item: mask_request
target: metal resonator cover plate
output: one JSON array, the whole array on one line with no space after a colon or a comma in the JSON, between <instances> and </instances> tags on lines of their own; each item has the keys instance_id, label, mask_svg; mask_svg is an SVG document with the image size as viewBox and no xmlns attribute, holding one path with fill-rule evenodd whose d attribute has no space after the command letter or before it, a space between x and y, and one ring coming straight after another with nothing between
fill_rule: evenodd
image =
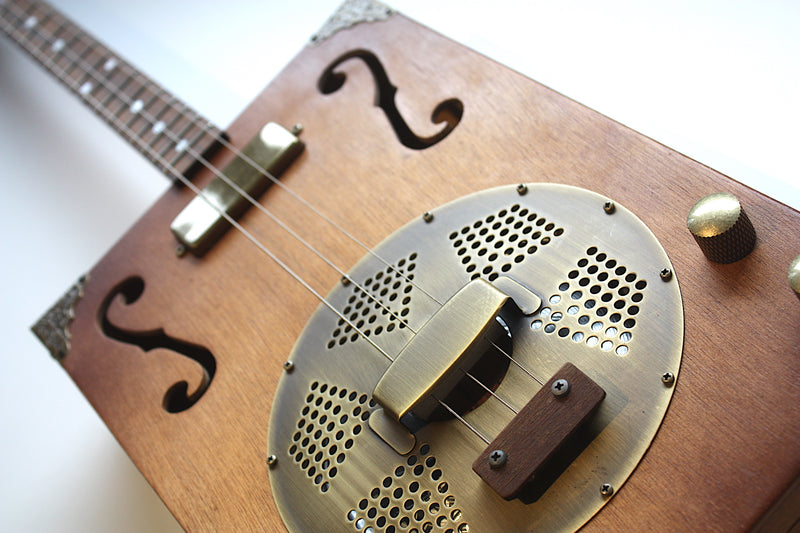
<instances>
[{"instance_id":1,"label":"metal resonator cover plate","mask_svg":"<svg viewBox=\"0 0 800 533\"><path fill-rule=\"evenodd\" d=\"M353 282L336 286L325 299L360 331L322 304L312 316L291 353L294 368L281 377L271 415L268 449L277 459L270 471L273 494L289 531L410 532L574 531L584 524L609 500L605 483L618 490L640 461L658 429L671 399L673 382L680 367L683 342L683 311L679 287L666 253L650 230L630 211L593 192L563 185L532 184L491 189L456 200L401 228L364 257L347 275ZM539 311L510 322L513 359L544 383L566 362L572 362L607 392L605 399L585 430L585 444L536 501L502 500L470 467L486 445L458 419L432 422L415 433L411 452L401 456L369 427L369 417L379 408L370 395L390 363L365 337L393 357L450 297L477 275L491 282L506 275L529 287L543 301ZM491 441L515 415L504 404L491 397L463 417ZM494 392L519 410L541 386L513 363Z\"/></svg>"}]
</instances>

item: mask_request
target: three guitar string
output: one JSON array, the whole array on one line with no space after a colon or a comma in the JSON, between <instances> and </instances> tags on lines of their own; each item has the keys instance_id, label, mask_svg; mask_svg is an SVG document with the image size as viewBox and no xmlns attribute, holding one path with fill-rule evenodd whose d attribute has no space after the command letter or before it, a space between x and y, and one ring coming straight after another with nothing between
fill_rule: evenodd
<instances>
[{"instance_id":1,"label":"three guitar string","mask_svg":"<svg viewBox=\"0 0 800 533\"><path fill-rule=\"evenodd\" d=\"M111 85L108 78L66 46L50 57L41 51L46 47L53 47L56 41L65 42L61 34L76 29L76 33L64 35L71 43L77 39L83 39L84 33L64 18L54 33L46 35L38 29L48 18L61 15L51 9L41 22L29 13L13 14L21 25L4 24L4 30L72 90L80 93L79 81L68 76L65 68L58 67L55 62L59 52L69 56L72 68L80 65L81 74L88 75L126 105L130 107L136 102L118 87ZM104 104L92 96L91 92L81 95L90 106L100 113L121 132L125 132L143 151L152 155L166 168L168 172L199 196L203 197L221 216L265 254L391 362L393 358L307 282L232 217L210 201L206 194L179 172L166 159L164 155L158 154L114 114L105 108ZM209 162L190 145L186 149L188 154L231 187L240 195L333 269L393 317L403 323L414 334L418 333L407 322L390 309L377 297L350 277L342 270L222 172ZM221 136L213 134L214 140L259 172L371 255L389 268L394 267L342 227L264 169ZM442 400L433 396L441 405L479 438L488 445L491 441ZM516 409L470 373L462 369L467 376L514 413L519 413ZM491 341L495 348L540 385L542 381L504 350ZM43 41L44 45L37 48L27 34L16 37L13 31L21 28L35 34ZM440 306L444 305L404 274L396 270L397 274ZM152 100L158 98L181 115L186 115L174 107L173 100L164 96L164 91L159 88ZM158 121L143 108L137 114L152 126ZM161 132L177 145L182 140L166 126ZM125 62L120 62L117 68L129 69L132 76L137 72ZM15 7L1 4L9 13ZM203 131L208 131L208 122L201 125ZM191 118L192 124L197 125L197 118ZM86 50L93 50L91 42Z\"/></svg>"}]
</instances>

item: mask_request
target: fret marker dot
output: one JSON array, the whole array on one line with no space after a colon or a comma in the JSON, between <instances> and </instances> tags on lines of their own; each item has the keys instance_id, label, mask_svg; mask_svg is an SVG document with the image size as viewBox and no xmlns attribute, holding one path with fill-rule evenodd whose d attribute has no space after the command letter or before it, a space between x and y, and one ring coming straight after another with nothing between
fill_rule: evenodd
<instances>
[{"instance_id":1,"label":"fret marker dot","mask_svg":"<svg viewBox=\"0 0 800 533\"><path fill-rule=\"evenodd\" d=\"M109 58L105 63L103 67L103 68L106 72L110 72L112 70L117 66L117 61L113 58Z\"/></svg>"},{"instance_id":2,"label":"fret marker dot","mask_svg":"<svg viewBox=\"0 0 800 533\"><path fill-rule=\"evenodd\" d=\"M186 139L182 139L176 146L175 148L176 152L181 153L185 151L188 147L189 143Z\"/></svg>"},{"instance_id":3,"label":"fret marker dot","mask_svg":"<svg viewBox=\"0 0 800 533\"><path fill-rule=\"evenodd\" d=\"M160 134L165 128L165 124L163 121L159 121L154 124L152 128L152 132L155 134Z\"/></svg>"},{"instance_id":4,"label":"fret marker dot","mask_svg":"<svg viewBox=\"0 0 800 533\"><path fill-rule=\"evenodd\" d=\"M131 105L129 109L131 113L135 114L139 113L142 109L143 108L143 104L142 100L135 100Z\"/></svg>"},{"instance_id":5,"label":"fret marker dot","mask_svg":"<svg viewBox=\"0 0 800 533\"><path fill-rule=\"evenodd\" d=\"M85 82L80 88L79 90L80 94L84 96L88 95L91 91L93 87L93 86L91 82Z\"/></svg>"},{"instance_id":6,"label":"fret marker dot","mask_svg":"<svg viewBox=\"0 0 800 533\"><path fill-rule=\"evenodd\" d=\"M53 52L59 52L63 49L65 45L65 41L62 39L56 39L58 40L54 41L51 47Z\"/></svg>"},{"instance_id":7,"label":"fret marker dot","mask_svg":"<svg viewBox=\"0 0 800 533\"><path fill-rule=\"evenodd\" d=\"M25 22L24 24L24 28L29 30L33 28L38 22L38 20L35 16L30 16Z\"/></svg>"}]
</instances>

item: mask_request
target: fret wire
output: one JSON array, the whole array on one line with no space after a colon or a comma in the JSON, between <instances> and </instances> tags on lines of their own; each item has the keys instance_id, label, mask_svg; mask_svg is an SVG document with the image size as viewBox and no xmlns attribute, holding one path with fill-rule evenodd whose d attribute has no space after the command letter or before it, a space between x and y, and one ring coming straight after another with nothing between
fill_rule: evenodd
<instances>
[{"instance_id":1,"label":"fret wire","mask_svg":"<svg viewBox=\"0 0 800 533\"><path fill-rule=\"evenodd\" d=\"M161 90L157 85L153 84L154 90L152 95L144 106L144 109L149 109L154 120L158 120L159 116L167 106L162 106L160 110L154 113L153 110L155 105L157 105L161 98L159 98ZM153 125L144 117L140 115L138 118L142 120L143 124L141 129L138 134L141 137L145 135L147 131L152 129Z\"/></svg>"},{"instance_id":2,"label":"fret wire","mask_svg":"<svg viewBox=\"0 0 800 533\"><path fill-rule=\"evenodd\" d=\"M165 134L163 138L167 142L162 147L159 155L166 159L168 152L176 146L180 140L180 134L175 131L185 131L184 120L190 123L187 117L184 116L180 111L176 109L176 114L165 130Z\"/></svg>"},{"instance_id":3,"label":"fret wire","mask_svg":"<svg viewBox=\"0 0 800 533\"><path fill-rule=\"evenodd\" d=\"M129 93L127 92L125 93L128 98L128 102L127 102L117 111L116 115L120 120L122 122L126 122L125 116L128 114L135 115L131 110L131 106L132 106L138 98L138 96L144 91L145 87L137 78L136 82L137 86L134 86L134 91Z\"/></svg>"},{"instance_id":4,"label":"fret wire","mask_svg":"<svg viewBox=\"0 0 800 533\"><path fill-rule=\"evenodd\" d=\"M178 152L178 147L182 143L187 142L186 137L187 133L195 126L196 126L195 122L190 119L185 126L178 135L180 140L176 142L172 148L177 152L173 158L170 164L176 165L179 160L185 156L189 152L185 148L179 151Z\"/></svg>"},{"instance_id":5,"label":"fret wire","mask_svg":"<svg viewBox=\"0 0 800 533\"><path fill-rule=\"evenodd\" d=\"M90 66L92 70L97 71L99 65L103 60L105 48L97 44L91 44L88 52L85 56L84 61ZM82 81L85 81L92 75L86 70L86 78ZM103 85L103 83L97 83L94 88L98 88ZM98 52L98 47L102 51Z\"/></svg>"},{"instance_id":6,"label":"fret wire","mask_svg":"<svg viewBox=\"0 0 800 533\"><path fill-rule=\"evenodd\" d=\"M188 135L186 137L188 143L186 151L185 149L183 155L190 155L188 149L189 148L193 148L197 143L201 139L205 137L205 129L196 124L192 126L197 128L197 133L193 136L190 139Z\"/></svg>"},{"instance_id":7,"label":"fret wire","mask_svg":"<svg viewBox=\"0 0 800 533\"><path fill-rule=\"evenodd\" d=\"M170 106L167 115L167 119L165 122L165 126L161 133L160 133L156 142L153 146L155 153L161 155L165 154L169 147L174 141L171 139L169 134L172 133L173 129L177 122L181 118L181 114L175 106Z\"/></svg>"},{"instance_id":8,"label":"fret wire","mask_svg":"<svg viewBox=\"0 0 800 533\"><path fill-rule=\"evenodd\" d=\"M152 149L154 144L164 133L161 131L154 131L156 124L160 123L166 112L173 108L165 103L164 104L153 117L155 122L151 124L146 120L145 121L144 129L142 130L141 137L144 138L151 135L152 137L147 144ZM160 89L159 87L159 92L164 92ZM163 98L159 100L163 103Z\"/></svg>"},{"instance_id":9,"label":"fret wire","mask_svg":"<svg viewBox=\"0 0 800 533\"><path fill-rule=\"evenodd\" d=\"M50 12L46 12L41 16L44 18L39 18L36 24L36 26L43 27L49 19L51 15L51 13ZM41 37L41 36L38 31L35 35ZM42 38L42 42L46 43L46 39ZM36 45L32 40L32 45L36 46ZM33 30L33 28L30 29ZM41 49L41 47L38 48Z\"/></svg>"},{"instance_id":10,"label":"fret wire","mask_svg":"<svg viewBox=\"0 0 800 533\"><path fill-rule=\"evenodd\" d=\"M53 34L58 31L61 26L60 18L58 17L56 13L52 11L48 13L47 20L40 26L52 35ZM48 39L43 37L42 40L42 45L39 49L40 52L49 57L56 54L57 52L53 50L53 46Z\"/></svg>"},{"instance_id":11,"label":"fret wire","mask_svg":"<svg viewBox=\"0 0 800 533\"><path fill-rule=\"evenodd\" d=\"M110 110L114 109L112 115L116 117L120 109L124 107L126 103L122 97L125 96L125 91L134 78L135 74L128 74L118 86L114 89L109 89L109 95L106 100L105 106ZM115 106L119 105L119 107Z\"/></svg>"},{"instance_id":12,"label":"fret wire","mask_svg":"<svg viewBox=\"0 0 800 533\"><path fill-rule=\"evenodd\" d=\"M88 70L81 65L84 61L83 57L87 53L88 47L84 40L79 37L77 43L71 47L73 57L65 73L71 77L76 69L79 74L88 74Z\"/></svg>"},{"instance_id":13,"label":"fret wire","mask_svg":"<svg viewBox=\"0 0 800 533\"><path fill-rule=\"evenodd\" d=\"M115 85L116 89L111 89L110 83L107 83L102 86L104 90L108 91L108 94L103 102L104 107L109 108L112 102L118 99L118 92L124 89L130 81L133 76L129 74L127 75L121 71L119 71L119 76L124 76L119 83ZM105 78L110 82L112 82L114 77L118 75L115 71L111 76Z\"/></svg>"}]
</instances>

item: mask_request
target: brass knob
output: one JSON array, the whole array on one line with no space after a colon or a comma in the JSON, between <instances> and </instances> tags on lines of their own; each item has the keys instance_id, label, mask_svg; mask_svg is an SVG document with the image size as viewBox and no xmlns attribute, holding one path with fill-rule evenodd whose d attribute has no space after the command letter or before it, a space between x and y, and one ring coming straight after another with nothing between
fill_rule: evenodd
<instances>
[{"instance_id":1,"label":"brass knob","mask_svg":"<svg viewBox=\"0 0 800 533\"><path fill-rule=\"evenodd\" d=\"M792 263L789 269L788 274L788 280L791 287L800 299L800 256L798 256Z\"/></svg>"},{"instance_id":2,"label":"brass knob","mask_svg":"<svg viewBox=\"0 0 800 533\"><path fill-rule=\"evenodd\" d=\"M755 230L740 203L734 195L727 193L716 193L707 196L698 201L689 212L687 219L687 225L694 238L707 258L711 261L719 263L730 263L740 260L749 254L755 246L756 238Z\"/></svg>"}]
</instances>

